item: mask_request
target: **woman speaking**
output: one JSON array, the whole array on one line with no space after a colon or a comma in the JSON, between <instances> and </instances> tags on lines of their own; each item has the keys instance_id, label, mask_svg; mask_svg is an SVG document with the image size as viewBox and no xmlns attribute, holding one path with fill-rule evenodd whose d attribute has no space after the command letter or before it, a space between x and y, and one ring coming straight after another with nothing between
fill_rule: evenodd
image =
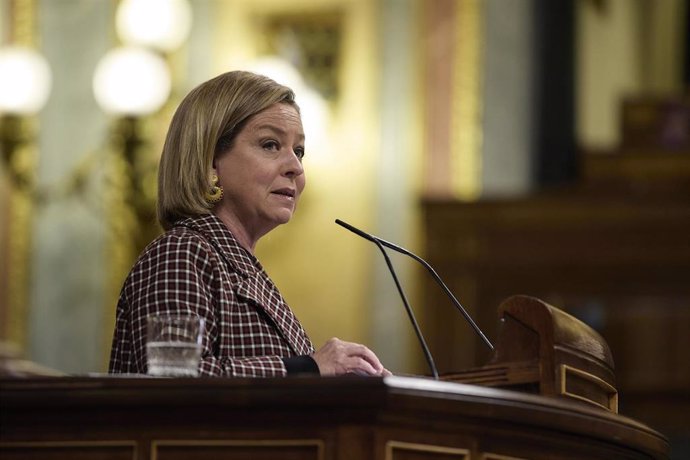
<instances>
[{"instance_id":1,"label":"woman speaking","mask_svg":"<svg viewBox=\"0 0 690 460\"><path fill-rule=\"evenodd\" d=\"M116 323L109 368L111 373L146 373L146 319L153 314L196 315L206 323L198 375L207 376L269 377L303 373L334 375L350 373L370 375L389 375L374 353L365 346L332 338L316 352L303 328L253 253L258 240L279 225L290 221L305 185L305 173L302 162L305 151L305 139L299 110L292 90L266 77L247 72L237 71L223 74L200 85L186 96L176 111L167 134L159 167L158 218L165 232L144 250L125 281L117 306Z\"/></svg>"}]
</instances>

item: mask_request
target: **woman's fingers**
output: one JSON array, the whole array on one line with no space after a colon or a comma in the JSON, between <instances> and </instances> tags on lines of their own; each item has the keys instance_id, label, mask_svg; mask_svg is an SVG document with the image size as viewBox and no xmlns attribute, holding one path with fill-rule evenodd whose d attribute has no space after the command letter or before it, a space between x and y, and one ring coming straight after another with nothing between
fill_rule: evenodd
<instances>
[{"instance_id":1,"label":"woman's fingers","mask_svg":"<svg viewBox=\"0 0 690 460\"><path fill-rule=\"evenodd\" d=\"M368 362L374 369L376 374L379 374L384 368L377 356L373 353L370 349L363 345L353 344L357 346L356 353Z\"/></svg>"},{"instance_id":2,"label":"woman's fingers","mask_svg":"<svg viewBox=\"0 0 690 460\"><path fill-rule=\"evenodd\" d=\"M346 373L351 373L373 375L379 375L380 371L374 368L368 360L358 356L351 358L351 365Z\"/></svg>"},{"instance_id":3,"label":"woman's fingers","mask_svg":"<svg viewBox=\"0 0 690 460\"><path fill-rule=\"evenodd\" d=\"M332 338L327 341L322 348L315 352L312 356L319 367L321 375L340 375L348 373L353 373L371 375L386 375L390 374L383 366L377 356L369 349L364 345L343 341L336 338Z\"/></svg>"}]
</instances>

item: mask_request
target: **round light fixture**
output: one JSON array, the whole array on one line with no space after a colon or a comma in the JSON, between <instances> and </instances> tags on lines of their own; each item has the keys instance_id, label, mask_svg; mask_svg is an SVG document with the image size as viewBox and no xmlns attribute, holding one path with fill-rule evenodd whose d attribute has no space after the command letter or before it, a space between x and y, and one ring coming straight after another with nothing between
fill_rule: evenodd
<instances>
[{"instance_id":1,"label":"round light fixture","mask_svg":"<svg viewBox=\"0 0 690 460\"><path fill-rule=\"evenodd\" d=\"M124 0L119 4L116 14L116 28L119 38L126 44L153 48L163 52L171 52L178 48L188 37L191 26L191 9L187 0Z\"/></svg>"},{"instance_id":2,"label":"round light fixture","mask_svg":"<svg viewBox=\"0 0 690 460\"><path fill-rule=\"evenodd\" d=\"M141 48L128 46L114 49L108 52L97 65L93 80L93 88L96 99L101 108L107 113L115 115L143 116L153 113L160 109L168 99L171 88L171 78L166 62L158 55L151 51Z\"/></svg>"},{"instance_id":3,"label":"round light fixture","mask_svg":"<svg viewBox=\"0 0 690 460\"><path fill-rule=\"evenodd\" d=\"M52 83L52 77L49 65L43 56L33 49L15 46L0 47L0 113L16 115L33 115L42 109L48 98Z\"/></svg>"}]
</instances>

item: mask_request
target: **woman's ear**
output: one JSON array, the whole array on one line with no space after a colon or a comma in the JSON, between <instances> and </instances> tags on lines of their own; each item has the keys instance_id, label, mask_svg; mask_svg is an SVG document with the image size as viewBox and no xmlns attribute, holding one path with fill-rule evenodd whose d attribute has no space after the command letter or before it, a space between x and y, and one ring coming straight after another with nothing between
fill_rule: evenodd
<instances>
[{"instance_id":1,"label":"woman's ear","mask_svg":"<svg viewBox=\"0 0 690 460\"><path fill-rule=\"evenodd\" d=\"M210 175L217 175L218 171L217 172L218 162L217 155L213 155L212 161L211 168L209 172Z\"/></svg>"}]
</instances>

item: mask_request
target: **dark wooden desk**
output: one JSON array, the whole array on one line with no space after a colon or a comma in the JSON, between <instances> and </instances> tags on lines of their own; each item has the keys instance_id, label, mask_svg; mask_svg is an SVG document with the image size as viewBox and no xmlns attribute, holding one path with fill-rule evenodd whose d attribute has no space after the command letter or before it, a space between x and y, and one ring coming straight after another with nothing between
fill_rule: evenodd
<instances>
[{"instance_id":1,"label":"dark wooden desk","mask_svg":"<svg viewBox=\"0 0 690 460\"><path fill-rule=\"evenodd\" d=\"M367 378L208 379L89 378L62 378L0 379L0 456L3 460L24 459L219 459L476 459L491 460L524 458L535 459L668 459L668 444L664 437L643 424L608 411L568 401L496 389L409 377Z\"/></svg>"}]
</instances>

